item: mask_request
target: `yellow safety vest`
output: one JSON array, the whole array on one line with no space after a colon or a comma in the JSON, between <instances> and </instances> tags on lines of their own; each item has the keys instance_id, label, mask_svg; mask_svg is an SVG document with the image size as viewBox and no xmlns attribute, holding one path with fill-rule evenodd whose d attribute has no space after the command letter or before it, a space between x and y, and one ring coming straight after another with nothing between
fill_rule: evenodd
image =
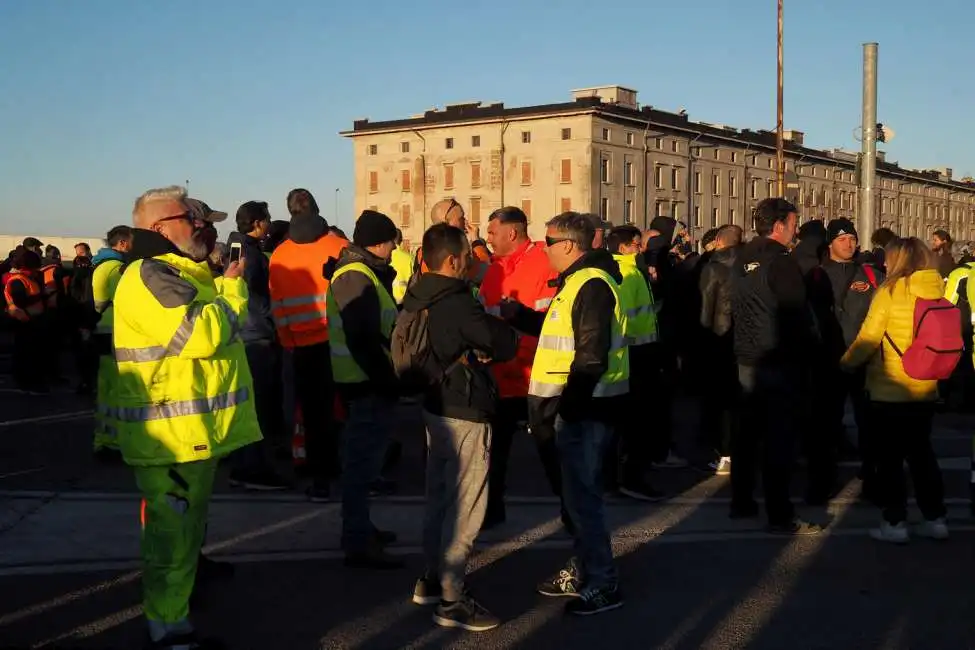
<instances>
[{"instance_id":1,"label":"yellow safety vest","mask_svg":"<svg viewBox=\"0 0 975 650\"><path fill-rule=\"evenodd\" d=\"M92 277L92 291L95 309L101 316L96 328L96 333L111 334L113 329L113 320L114 316L113 301L117 286L122 275L122 261L115 259L108 259L95 265Z\"/></svg>"},{"instance_id":2,"label":"yellow safety vest","mask_svg":"<svg viewBox=\"0 0 975 650\"><path fill-rule=\"evenodd\" d=\"M370 268L362 262L355 262L340 267L332 277L326 302L326 306L330 339L330 355L333 375L335 383L350 384L366 382L369 378L356 362L347 345L347 339L341 317L341 313L332 294L331 286L339 277L349 272L358 272L367 276L375 287L379 299L381 315L381 334L388 340L391 336L398 312L396 304L390 294Z\"/></svg>"},{"instance_id":3,"label":"yellow safety vest","mask_svg":"<svg viewBox=\"0 0 975 650\"><path fill-rule=\"evenodd\" d=\"M620 289L620 296L627 319L625 333L628 345L637 346L658 341L657 326L657 320L652 293L645 277L637 265L636 254L626 255L614 254L613 257L618 263L623 279Z\"/></svg>"},{"instance_id":4,"label":"yellow safety vest","mask_svg":"<svg viewBox=\"0 0 975 650\"><path fill-rule=\"evenodd\" d=\"M176 254L169 253L131 263L119 281L114 300L114 352L119 372L113 403L108 409L118 431L119 447L127 463L134 465L160 465L197 461L222 456L262 438L254 405L253 382L238 330L246 317L247 289L243 279L212 278L206 262L198 263Z\"/></svg>"},{"instance_id":5,"label":"yellow safety vest","mask_svg":"<svg viewBox=\"0 0 975 650\"><path fill-rule=\"evenodd\" d=\"M391 264L392 268L397 272L392 287L393 291L392 296L397 304L401 304L406 294L408 283L413 272L413 260L410 253L398 248L392 251Z\"/></svg>"},{"instance_id":6,"label":"yellow safety vest","mask_svg":"<svg viewBox=\"0 0 975 650\"><path fill-rule=\"evenodd\" d=\"M957 305L962 289L961 284L964 279L967 290L967 285L971 284L971 277L975 264L971 263L967 263L958 267L951 272L946 280L945 297L953 304ZM966 300L969 298L966 293Z\"/></svg>"},{"instance_id":7,"label":"yellow safety vest","mask_svg":"<svg viewBox=\"0 0 975 650\"><path fill-rule=\"evenodd\" d=\"M559 396L563 392L575 354L575 339L572 324L572 311L574 302L582 286L588 281L603 281L610 287L615 297L614 315L608 369L601 377L593 392L593 397L607 397L625 394L629 391L629 357L625 335L627 319L622 307L619 287L610 275L602 270L594 268L584 268L570 275L552 301L544 320L531 372L528 394L537 397L547 398Z\"/></svg>"}]
</instances>

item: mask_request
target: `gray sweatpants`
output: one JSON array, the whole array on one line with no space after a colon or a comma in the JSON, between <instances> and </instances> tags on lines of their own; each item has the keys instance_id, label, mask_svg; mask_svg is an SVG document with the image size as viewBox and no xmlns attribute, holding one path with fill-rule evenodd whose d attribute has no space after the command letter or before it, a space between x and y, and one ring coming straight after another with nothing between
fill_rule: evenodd
<instances>
[{"instance_id":1,"label":"gray sweatpants","mask_svg":"<svg viewBox=\"0 0 975 650\"><path fill-rule=\"evenodd\" d=\"M480 423L434 415L424 411L423 415L427 434L428 454L426 476L426 506L423 541L428 574L440 577L443 601L458 601L463 594L468 560L475 540L480 530L486 512L491 426L487 423Z\"/></svg>"}]
</instances>

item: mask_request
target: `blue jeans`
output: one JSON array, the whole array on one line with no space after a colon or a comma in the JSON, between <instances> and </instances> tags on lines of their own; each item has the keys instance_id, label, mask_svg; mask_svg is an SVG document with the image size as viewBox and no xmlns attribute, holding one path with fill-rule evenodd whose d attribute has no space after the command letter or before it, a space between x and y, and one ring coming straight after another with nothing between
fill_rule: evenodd
<instances>
[{"instance_id":1,"label":"blue jeans","mask_svg":"<svg viewBox=\"0 0 975 650\"><path fill-rule=\"evenodd\" d=\"M606 524L602 472L606 451L612 440L612 431L606 424L594 421L566 422L560 417L555 420L555 441L559 452L562 471L562 494L565 507L575 526L574 548L586 590L615 587L618 581L618 575L614 563L609 531Z\"/></svg>"},{"instance_id":2,"label":"blue jeans","mask_svg":"<svg viewBox=\"0 0 975 650\"><path fill-rule=\"evenodd\" d=\"M369 503L369 487L380 473L384 454L393 422L395 402L375 395L369 395L349 401L348 415L343 434L342 515L342 546L345 551L354 553L367 550L374 539L375 529L371 521Z\"/></svg>"}]
</instances>

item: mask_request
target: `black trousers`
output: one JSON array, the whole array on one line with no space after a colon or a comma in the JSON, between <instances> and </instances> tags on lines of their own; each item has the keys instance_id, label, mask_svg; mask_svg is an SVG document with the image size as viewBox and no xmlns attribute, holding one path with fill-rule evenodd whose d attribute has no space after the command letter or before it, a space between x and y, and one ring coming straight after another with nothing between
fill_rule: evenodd
<instances>
[{"instance_id":1,"label":"black trousers","mask_svg":"<svg viewBox=\"0 0 975 650\"><path fill-rule=\"evenodd\" d=\"M864 389L865 372L847 373L842 371L836 366L821 368L814 379L815 408L810 410L810 416L803 431L803 447L808 463L809 486L808 491L811 497L827 497L835 487L838 473L837 467L841 452L849 446L843 421L847 398L852 401L857 428L862 466L861 477L866 481L870 481L875 472L876 463L871 444L871 429L867 423L869 415L868 403Z\"/></svg>"},{"instance_id":2,"label":"black trousers","mask_svg":"<svg viewBox=\"0 0 975 650\"><path fill-rule=\"evenodd\" d=\"M731 478L733 507L749 507L754 501L754 490L757 473L761 468L767 516L771 525L787 524L794 518L794 510L790 496L790 487L801 423L806 411L806 382L802 371L790 368L738 365L741 394L741 424L732 439L732 461Z\"/></svg>"},{"instance_id":3,"label":"black trousers","mask_svg":"<svg viewBox=\"0 0 975 650\"><path fill-rule=\"evenodd\" d=\"M906 520L907 500L906 478L902 467L906 461L912 478L917 504L926 520L932 520L945 516L944 491L942 476L931 442L931 435L935 405L929 402L887 403L872 401L870 422L875 429L873 439L883 441L877 447L879 497L882 504L884 520L894 525Z\"/></svg>"},{"instance_id":4,"label":"black trousers","mask_svg":"<svg viewBox=\"0 0 975 650\"><path fill-rule=\"evenodd\" d=\"M650 462L660 462L665 460L672 450L673 418L672 412L676 389L679 378L676 353L660 342L647 345L648 350L645 357L646 370L643 393L645 399L652 399L654 404L659 404L659 408L652 409L652 417L648 433L647 452Z\"/></svg>"},{"instance_id":5,"label":"black trousers","mask_svg":"<svg viewBox=\"0 0 975 650\"><path fill-rule=\"evenodd\" d=\"M738 424L738 408L740 401L740 386L738 378L738 366L730 352L722 358L716 351L708 371L701 374L702 384L702 399L701 418L702 442L714 451L720 457L731 457L731 441Z\"/></svg>"},{"instance_id":6,"label":"black trousers","mask_svg":"<svg viewBox=\"0 0 975 650\"><path fill-rule=\"evenodd\" d=\"M46 344L46 331L40 319L33 319L27 322L13 321L14 343L14 348L12 352L12 367L14 379L18 388L22 390L41 390L47 387L47 381L45 377L44 359Z\"/></svg>"},{"instance_id":7,"label":"black trousers","mask_svg":"<svg viewBox=\"0 0 975 650\"><path fill-rule=\"evenodd\" d=\"M487 513L489 517L499 517L505 513L504 498L506 487L506 478L512 443L520 421L528 421L527 398L504 398L499 400L496 414L492 422L492 438L490 458ZM555 442L555 434L554 427L548 425L532 426L531 435L534 441L548 482L554 494L561 496L561 468Z\"/></svg>"},{"instance_id":8,"label":"black trousers","mask_svg":"<svg viewBox=\"0 0 975 650\"><path fill-rule=\"evenodd\" d=\"M337 428L333 417L335 390L330 359L330 347L328 341L308 346L296 347L293 351L295 396L303 415L307 461L310 474L317 480L325 480L336 477L340 471Z\"/></svg>"},{"instance_id":9,"label":"black trousers","mask_svg":"<svg viewBox=\"0 0 975 650\"><path fill-rule=\"evenodd\" d=\"M632 355L630 360L637 360L630 367L630 391L628 395L628 413L621 413L618 420L619 442L611 448L615 451L616 468L619 482L641 481L651 461L655 460L654 451L656 421L648 422L647 418L637 416L644 411L643 407L650 400L656 401L654 390L655 370L639 361L639 355ZM607 483L611 482L611 475L607 474L605 479Z\"/></svg>"},{"instance_id":10,"label":"black trousers","mask_svg":"<svg viewBox=\"0 0 975 650\"><path fill-rule=\"evenodd\" d=\"M287 435L284 421L283 398L282 350L274 341L246 341L245 351L253 380L255 410L263 437L262 441L247 446L235 452L235 469L242 472L258 472L269 468L272 446L283 442Z\"/></svg>"}]
</instances>

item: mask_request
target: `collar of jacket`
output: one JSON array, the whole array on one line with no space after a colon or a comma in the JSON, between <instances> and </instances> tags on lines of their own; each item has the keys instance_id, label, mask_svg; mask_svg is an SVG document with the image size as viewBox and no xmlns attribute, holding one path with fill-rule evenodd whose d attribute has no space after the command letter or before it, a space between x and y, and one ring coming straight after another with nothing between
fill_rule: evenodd
<instances>
[{"instance_id":1,"label":"collar of jacket","mask_svg":"<svg viewBox=\"0 0 975 650\"><path fill-rule=\"evenodd\" d=\"M131 263L141 259L156 258L192 276L203 284L213 284L213 278L206 260L200 262L196 262L187 257L172 242L156 232L142 229L133 229L133 235L132 246L126 258L127 262Z\"/></svg>"},{"instance_id":2,"label":"collar of jacket","mask_svg":"<svg viewBox=\"0 0 975 650\"><path fill-rule=\"evenodd\" d=\"M375 255L366 249L354 244L350 244L343 249L337 262L335 265L333 273L346 265L354 263L363 263L371 269L376 274L380 281L385 283L386 276L390 276L390 281L395 272L387 261Z\"/></svg>"},{"instance_id":3,"label":"collar of jacket","mask_svg":"<svg viewBox=\"0 0 975 650\"><path fill-rule=\"evenodd\" d=\"M574 273L585 268L597 268L607 273L618 283L622 283L622 276L618 264L608 252L604 249L590 250L584 254L562 273L557 277L559 291L564 284L566 279Z\"/></svg>"},{"instance_id":4,"label":"collar of jacket","mask_svg":"<svg viewBox=\"0 0 975 650\"><path fill-rule=\"evenodd\" d=\"M613 254L613 259L617 262L620 267L637 267L637 253L631 254Z\"/></svg>"},{"instance_id":5,"label":"collar of jacket","mask_svg":"<svg viewBox=\"0 0 975 650\"><path fill-rule=\"evenodd\" d=\"M104 247L99 250L92 260L93 267L101 263L109 260L124 261L124 255L120 252L110 248Z\"/></svg>"}]
</instances>

